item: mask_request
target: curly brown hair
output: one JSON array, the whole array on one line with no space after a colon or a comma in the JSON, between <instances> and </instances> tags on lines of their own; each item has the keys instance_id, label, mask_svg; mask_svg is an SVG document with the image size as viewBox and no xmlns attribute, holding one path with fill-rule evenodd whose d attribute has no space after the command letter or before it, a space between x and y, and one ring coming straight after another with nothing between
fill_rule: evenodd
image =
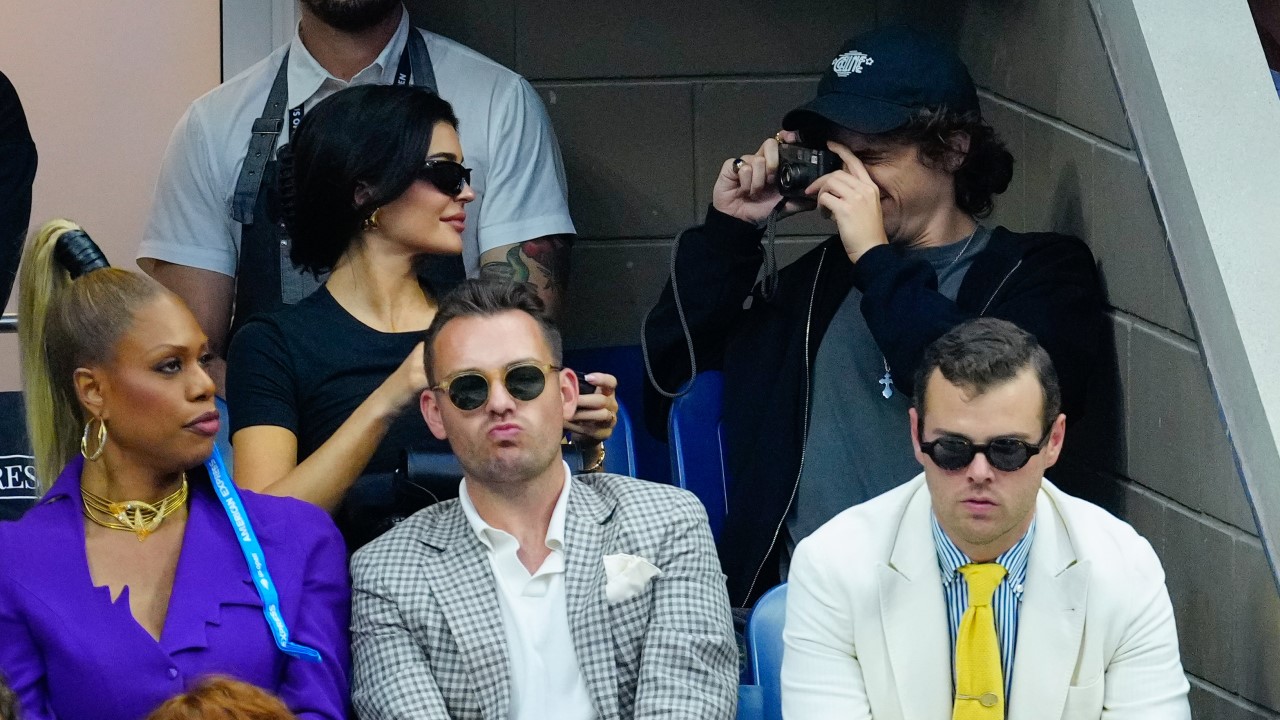
<instances>
[{"instance_id":1,"label":"curly brown hair","mask_svg":"<svg viewBox=\"0 0 1280 720\"><path fill-rule=\"evenodd\" d=\"M247 683L224 677L211 677L201 681L193 690L170 699L151 713L146 720L297 720L296 716L278 699L262 689Z\"/></svg>"},{"instance_id":2,"label":"curly brown hair","mask_svg":"<svg viewBox=\"0 0 1280 720\"><path fill-rule=\"evenodd\" d=\"M914 146L918 149L920 161L930 167L947 169L955 177L955 205L970 215L981 218L988 216L994 207L993 197L1007 189L1012 177L1014 158L996 131L976 111L960 112L942 108L922 108L904 125L872 137L889 143ZM823 123L817 123L800 131L805 144L818 148L831 136L831 125ZM968 151L957 146L954 139L961 135L968 136Z\"/></svg>"},{"instance_id":3,"label":"curly brown hair","mask_svg":"<svg viewBox=\"0 0 1280 720\"><path fill-rule=\"evenodd\" d=\"M955 180L955 198L957 206L972 216L985 217L993 210L993 196L1006 190L1012 178L1014 158L994 129L976 112L958 113L942 108L921 110L905 125L884 135L888 139L918 146L922 162L935 167L946 166L950 156L959 153L963 155L958 167L953 172ZM969 143L967 152L960 151L951 140L960 134L967 135Z\"/></svg>"}]
</instances>

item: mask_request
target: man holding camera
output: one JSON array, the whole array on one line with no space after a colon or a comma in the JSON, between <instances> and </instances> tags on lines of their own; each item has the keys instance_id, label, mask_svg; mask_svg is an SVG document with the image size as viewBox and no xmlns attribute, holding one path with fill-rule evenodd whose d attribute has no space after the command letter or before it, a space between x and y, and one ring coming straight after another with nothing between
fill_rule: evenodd
<instances>
[{"instance_id":1,"label":"man holding camera","mask_svg":"<svg viewBox=\"0 0 1280 720\"><path fill-rule=\"evenodd\" d=\"M816 99L786 115L779 135L765 141L755 154L725 161L717 178L706 222L680 237L673 276L643 328L655 379L668 392L690 378L690 347L698 370L722 370L725 383L723 421L732 484L720 551L734 605L746 607L784 576L791 547L837 513L899 485L920 472L907 434L901 432L915 373L926 346L953 327L978 315L1007 319L1033 334L1051 356L1062 380L1065 411L1072 417L1082 406L1085 381L1098 347L1102 297L1092 257L1082 241L1053 233L1019 233L978 223L1011 179L1013 159L980 113L975 87L960 59L915 31L900 27L875 30L847 42L823 75ZM767 265L763 282L755 283L767 256L760 241L772 213L780 216L817 207L835 221L838 233L780 272ZM645 406L650 429L661 436L670 400L649 386Z\"/></svg>"}]
</instances>

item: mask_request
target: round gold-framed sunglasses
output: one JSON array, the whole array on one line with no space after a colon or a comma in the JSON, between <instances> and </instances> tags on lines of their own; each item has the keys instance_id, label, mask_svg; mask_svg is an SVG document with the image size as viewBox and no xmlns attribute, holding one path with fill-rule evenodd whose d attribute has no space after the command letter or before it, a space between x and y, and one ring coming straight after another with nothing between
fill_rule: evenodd
<instances>
[{"instance_id":1,"label":"round gold-framed sunglasses","mask_svg":"<svg viewBox=\"0 0 1280 720\"><path fill-rule=\"evenodd\" d=\"M545 391L547 372L558 372L564 368L558 365L527 362L519 362L500 369L497 379L514 399L527 402L538 398ZM463 411L476 410L485 404L489 396L491 379L489 373L476 370L465 370L447 377L429 389L445 392L454 406Z\"/></svg>"}]
</instances>

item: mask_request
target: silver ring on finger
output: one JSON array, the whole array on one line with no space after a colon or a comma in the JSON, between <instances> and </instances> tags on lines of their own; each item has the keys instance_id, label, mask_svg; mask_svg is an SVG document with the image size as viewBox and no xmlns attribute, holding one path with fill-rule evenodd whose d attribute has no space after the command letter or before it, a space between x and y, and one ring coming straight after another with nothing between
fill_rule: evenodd
<instances>
[{"instance_id":1,"label":"silver ring on finger","mask_svg":"<svg viewBox=\"0 0 1280 720\"><path fill-rule=\"evenodd\" d=\"M732 165L735 175L746 162L741 158L734 158Z\"/></svg>"}]
</instances>

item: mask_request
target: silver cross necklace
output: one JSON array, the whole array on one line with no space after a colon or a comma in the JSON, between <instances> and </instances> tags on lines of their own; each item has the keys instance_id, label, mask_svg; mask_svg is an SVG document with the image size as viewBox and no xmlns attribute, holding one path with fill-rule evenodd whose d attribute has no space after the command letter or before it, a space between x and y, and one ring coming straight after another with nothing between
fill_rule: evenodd
<instances>
[{"instance_id":1,"label":"silver cross necklace","mask_svg":"<svg viewBox=\"0 0 1280 720\"><path fill-rule=\"evenodd\" d=\"M884 387L880 394L886 399L890 399L894 393L894 384L891 372L886 359L882 354L882 361L884 369L884 374L877 382ZM952 268L967 251L976 234L979 225L975 225L975 227L966 240L961 250L946 267L941 271L944 273Z\"/></svg>"}]
</instances>

